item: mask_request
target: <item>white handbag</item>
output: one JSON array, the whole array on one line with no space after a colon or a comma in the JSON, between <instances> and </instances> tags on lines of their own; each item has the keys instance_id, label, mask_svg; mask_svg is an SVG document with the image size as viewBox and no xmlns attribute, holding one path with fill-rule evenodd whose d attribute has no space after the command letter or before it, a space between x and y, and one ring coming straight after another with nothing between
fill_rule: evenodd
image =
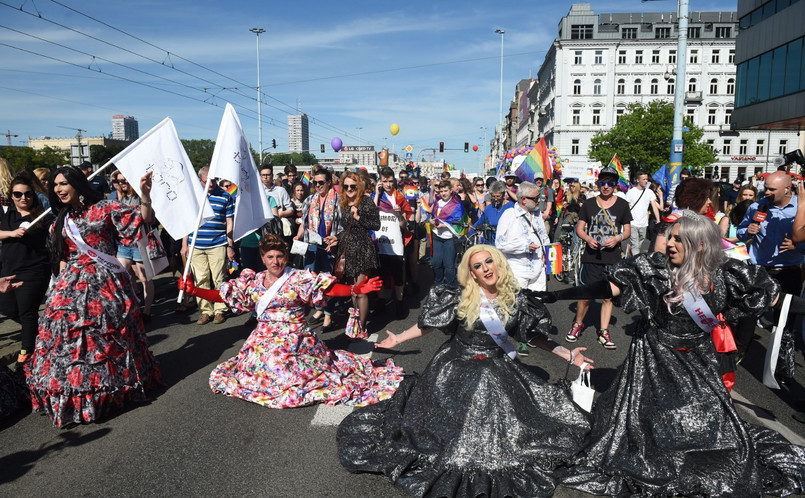
<instances>
[{"instance_id":1,"label":"white handbag","mask_svg":"<svg viewBox=\"0 0 805 498\"><path fill-rule=\"evenodd\" d=\"M573 382L571 384L571 393L573 401L583 409L588 412L590 412L592 407L595 391L590 384L589 370L585 370L589 363L584 362L581 366L581 371L578 378Z\"/></svg>"}]
</instances>

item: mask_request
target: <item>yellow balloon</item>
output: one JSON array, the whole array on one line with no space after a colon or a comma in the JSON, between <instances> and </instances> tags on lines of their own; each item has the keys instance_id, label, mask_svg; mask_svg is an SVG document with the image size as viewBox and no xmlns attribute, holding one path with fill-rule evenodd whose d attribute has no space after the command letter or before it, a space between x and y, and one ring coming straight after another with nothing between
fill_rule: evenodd
<instances>
[{"instance_id":1,"label":"yellow balloon","mask_svg":"<svg viewBox=\"0 0 805 498\"><path fill-rule=\"evenodd\" d=\"M390 126L390 131L392 135L396 136L399 132L399 125L395 123Z\"/></svg>"}]
</instances>

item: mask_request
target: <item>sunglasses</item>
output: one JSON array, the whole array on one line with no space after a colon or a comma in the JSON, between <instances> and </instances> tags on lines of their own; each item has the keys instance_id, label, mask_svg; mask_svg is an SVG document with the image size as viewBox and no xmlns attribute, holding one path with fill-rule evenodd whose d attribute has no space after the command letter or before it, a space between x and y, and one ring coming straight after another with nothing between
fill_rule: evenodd
<instances>
[{"instance_id":1,"label":"sunglasses","mask_svg":"<svg viewBox=\"0 0 805 498\"><path fill-rule=\"evenodd\" d=\"M537 202L539 198L538 196L535 197L521 196L521 198L533 201L533 202Z\"/></svg>"},{"instance_id":2,"label":"sunglasses","mask_svg":"<svg viewBox=\"0 0 805 498\"><path fill-rule=\"evenodd\" d=\"M357 185L355 184L344 184L343 186L345 190L350 191L357 190Z\"/></svg>"},{"instance_id":3,"label":"sunglasses","mask_svg":"<svg viewBox=\"0 0 805 498\"><path fill-rule=\"evenodd\" d=\"M316 186L322 186L326 184L326 181L313 181L312 183Z\"/></svg>"},{"instance_id":4,"label":"sunglasses","mask_svg":"<svg viewBox=\"0 0 805 498\"><path fill-rule=\"evenodd\" d=\"M13 191L12 194L15 199L19 199L25 196L25 198L29 199L33 198L34 194L32 191L27 191L23 192L17 191Z\"/></svg>"},{"instance_id":5,"label":"sunglasses","mask_svg":"<svg viewBox=\"0 0 805 498\"><path fill-rule=\"evenodd\" d=\"M616 181L608 181L600 180L595 183L600 187L608 187L613 188L619 183Z\"/></svg>"},{"instance_id":6,"label":"sunglasses","mask_svg":"<svg viewBox=\"0 0 805 498\"><path fill-rule=\"evenodd\" d=\"M482 183L477 183L479 184L475 184L476 189L478 187L482 187L480 188L484 187L484 184Z\"/></svg>"}]
</instances>

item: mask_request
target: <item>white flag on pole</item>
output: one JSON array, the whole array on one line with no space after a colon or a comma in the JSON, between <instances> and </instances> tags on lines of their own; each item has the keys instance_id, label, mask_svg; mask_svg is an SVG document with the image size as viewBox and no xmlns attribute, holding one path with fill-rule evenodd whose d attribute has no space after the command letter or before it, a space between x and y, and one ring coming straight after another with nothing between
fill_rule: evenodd
<instances>
[{"instance_id":1,"label":"white flag on pole","mask_svg":"<svg viewBox=\"0 0 805 498\"><path fill-rule=\"evenodd\" d=\"M179 239L193 232L197 225L197 215L205 198L202 186L179 139L171 118L166 118L125 149L111 160L126 178L137 193L141 194L139 183L141 177L153 170L153 180L151 194L153 211L162 225L174 239ZM203 220L211 219L214 214L209 204L204 204Z\"/></svg>"},{"instance_id":2,"label":"white flag on pole","mask_svg":"<svg viewBox=\"0 0 805 498\"><path fill-rule=\"evenodd\" d=\"M237 240L261 227L273 217L268 199L238 117L232 105L227 103L217 137L209 171L210 177L228 180L235 184L238 188L235 204L233 239Z\"/></svg>"}]
</instances>

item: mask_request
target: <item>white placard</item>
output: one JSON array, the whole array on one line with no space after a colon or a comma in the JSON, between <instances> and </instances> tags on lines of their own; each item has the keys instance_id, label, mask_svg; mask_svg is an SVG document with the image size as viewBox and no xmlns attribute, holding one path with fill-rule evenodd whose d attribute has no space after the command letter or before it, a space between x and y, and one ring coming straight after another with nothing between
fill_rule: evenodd
<instances>
[{"instance_id":1,"label":"white placard","mask_svg":"<svg viewBox=\"0 0 805 498\"><path fill-rule=\"evenodd\" d=\"M291 254L300 255L304 256L308 250L309 244L299 240L293 240L293 242L291 250Z\"/></svg>"},{"instance_id":2,"label":"white placard","mask_svg":"<svg viewBox=\"0 0 805 498\"><path fill-rule=\"evenodd\" d=\"M393 213L381 212L379 213L380 217L381 226L380 230L374 232L377 244L378 254L394 255L399 256L403 256L403 239L398 217Z\"/></svg>"},{"instance_id":3,"label":"white placard","mask_svg":"<svg viewBox=\"0 0 805 498\"><path fill-rule=\"evenodd\" d=\"M323 240L319 233L316 231L309 229L307 231L308 235L308 239L310 244L321 245L323 245Z\"/></svg>"}]
</instances>

